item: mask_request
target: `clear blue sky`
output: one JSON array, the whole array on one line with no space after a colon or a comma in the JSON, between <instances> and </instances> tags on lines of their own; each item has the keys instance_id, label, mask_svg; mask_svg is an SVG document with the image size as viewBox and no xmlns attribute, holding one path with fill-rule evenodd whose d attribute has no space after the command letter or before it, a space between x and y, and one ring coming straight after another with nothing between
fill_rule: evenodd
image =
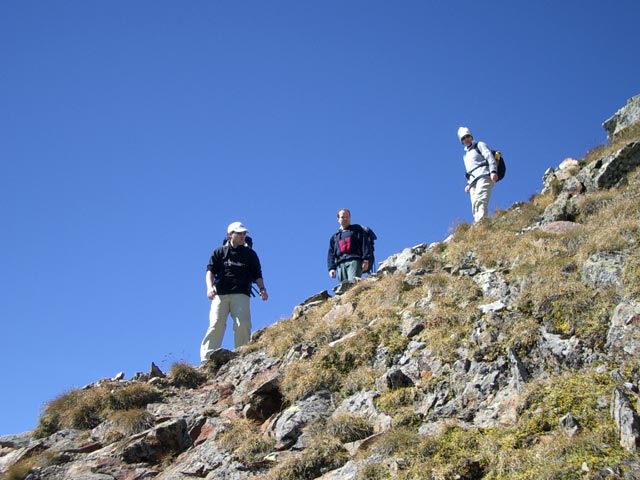
<instances>
[{"instance_id":1,"label":"clear blue sky","mask_svg":"<svg viewBox=\"0 0 640 480\"><path fill-rule=\"evenodd\" d=\"M333 286L324 265L329 237L337 229L336 209L350 207L354 222L369 225L378 233L377 254L379 261L408 246L445 239L454 225L472 220L456 130L462 124L492 147L501 149L508 161L508 177L495 188L492 208L505 208L540 191L542 172L569 156L578 157L607 139L600 124L640 90L637 33L638 1L478 1L376 0L188 1L7 0L0 3L0 260L0 366L0 435L33 429L43 405L63 392L124 371L127 378L155 363L166 371L176 360L199 364L198 349L209 320L204 278L209 253L221 242L227 224L240 219L251 230L271 297L268 302L252 301L254 331L285 317L308 296ZM233 344L229 325L224 346Z\"/></svg>"}]
</instances>

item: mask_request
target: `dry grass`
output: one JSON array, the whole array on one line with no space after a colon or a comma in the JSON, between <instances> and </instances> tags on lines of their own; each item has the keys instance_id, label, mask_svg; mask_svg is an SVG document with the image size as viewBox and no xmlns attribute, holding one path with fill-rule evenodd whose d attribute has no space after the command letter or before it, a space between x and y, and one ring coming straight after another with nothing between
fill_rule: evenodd
<instances>
[{"instance_id":1,"label":"dry grass","mask_svg":"<svg viewBox=\"0 0 640 480\"><path fill-rule=\"evenodd\" d=\"M332 418L327 422L326 429L327 434L335 437L342 443L347 443L352 442L366 438L374 433L373 427L367 419L361 416L352 414L345 413Z\"/></svg>"},{"instance_id":2,"label":"dry grass","mask_svg":"<svg viewBox=\"0 0 640 480\"><path fill-rule=\"evenodd\" d=\"M168 376L174 385L178 387L191 388L197 388L204 383L207 379L206 375L185 362L177 362L172 365L168 374Z\"/></svg>"},{"instance_id":3,"label":"dry grass","mask_svg":"<svg viewBox=\"0 0 640 480\"><path fill-rule=\"evenodd\" d=\"M108 418L112 423L112 430L117 433L122 438L128 437L146 430L150 428L154 425L155 419L153 415L145 409L137 408L138 409L120 410L110 413Z\"/></svg>"},{"instance_id":4,"label":"dry grass","mask_svg":"<svg viewBox=\"0 0 640 480\"><path fill-rule=\"evenodd\" d=\"M246 465L250 465L260 461L272 450L274 442L261 434L258 426L254 423L246 419L239 419L228 425L226 429L218 436L217 441L222 448L232 453L236 459Z\"/></svg>"},{"instance_id":5,"label":"dry grass","mask_svg":"<svg viewBox=\"0 0 640 480\"><path fill-rule=\"evenodd\" d=\"M269 472L269 480L311 480L319 477L325 473L343 466L348 461L349 456L338 439L326 433L316 434L310 442L310 446L300 453L290 457L285 460Z\"/></svg>"},{"instance_id":6,"label":"dry grass","mask_svg":"<svg viewBox=\"0 0 640 480\"><path fill-rule=\"evenodd\" d=\"M34 430L34 436L38 438L48 436L63 428L89 429L95 427L105 420L111 411L143 408L147 405L162 398L161 392L154 387L146 384L130 384L123 387L95 387L83 390L73 390L61 395L47 404L43 414L40 418L38 427Z\"/></svg>"}]
</instances>

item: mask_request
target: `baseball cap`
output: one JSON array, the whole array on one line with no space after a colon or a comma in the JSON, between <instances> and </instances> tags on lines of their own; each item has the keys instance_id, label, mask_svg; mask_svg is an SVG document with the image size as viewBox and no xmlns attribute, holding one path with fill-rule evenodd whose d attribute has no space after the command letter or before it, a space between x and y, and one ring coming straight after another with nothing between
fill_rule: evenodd
<instances>
[{"instance_id":1,"label":"baseball cap","mask_svg":"<svg viewBox=\"0 0 640 480\"><path fill-rule=\"evenodd\" d=\"M227 231L228 234L234 232L248 232L248 229L240 222L233 222L228 226Z\"/></svg>"}]
</instances>

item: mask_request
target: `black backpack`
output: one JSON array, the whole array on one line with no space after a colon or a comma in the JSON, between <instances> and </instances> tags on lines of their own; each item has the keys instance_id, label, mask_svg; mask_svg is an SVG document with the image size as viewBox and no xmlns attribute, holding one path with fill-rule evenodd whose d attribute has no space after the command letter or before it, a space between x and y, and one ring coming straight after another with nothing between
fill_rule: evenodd
<instances>
[{"instance_id":1,"label":"black backpack","mask_svg":"<svg viewBox=\"0 0 640 480\"><path fill-rule=\"evenodd\" d=\"M491 150L491 152L494 157L496 161L497 169L498 181L503 179L506 173L506 164L503 156L500 151L495 150ZM476 142L473 147L482 157L482 154L479 149ZM478 168L486 166L488 167L488 163L485 159L485 162L477 167ZM466 173L466 178L469 179L473 171Z\"/></svg>"},{"instance_id":2,"label":"black backpack","mask_svg":"<svg viewBox=\"0 0 640 480\"><path fill-rule=\"evenodd\" d=\"M375 267L376 265L374 253L375 244L375 240L377 240L377 237L373 230L366 226L361 226L365 235L365 241L368 245L371 253L371 259L369 264L369 268L366 272L370 274L375 273Z\"/></svg>"}]
</instances>

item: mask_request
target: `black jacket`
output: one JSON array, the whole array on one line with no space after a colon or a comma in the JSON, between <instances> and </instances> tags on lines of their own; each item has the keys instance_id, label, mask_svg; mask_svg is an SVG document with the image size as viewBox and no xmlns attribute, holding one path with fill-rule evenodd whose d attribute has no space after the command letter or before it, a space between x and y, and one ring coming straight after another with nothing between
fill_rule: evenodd
<instances>
[{"instance_id":1,"label":"black jacket","mask_svg":"<svg viewBox=\"0 0 640 480\"><path fill-rule=\"evenodd\" d=\"M351 224L346 229L337 231L331 238L327 258L327 262L328 270L334 270L340 263L355 259L371 261L371 254L369 242L366 239L366 234L360 225L356 224Z\"/></svg>"},{"instance_id":2,"label":"black jacket","mask_svg":"<svg viewBox=\"0 0 640 480\"><path fill-rule=\"evenodd\" d=\"M217 294L221 295L228 294L239 293L250 295L252 283L262 277L261 267L259 259L255 251L251 248L244 246L233 247L230 245L225 245L214 250L207 266L207 270L212 272Z\"/></svg>"}]
</instances>

